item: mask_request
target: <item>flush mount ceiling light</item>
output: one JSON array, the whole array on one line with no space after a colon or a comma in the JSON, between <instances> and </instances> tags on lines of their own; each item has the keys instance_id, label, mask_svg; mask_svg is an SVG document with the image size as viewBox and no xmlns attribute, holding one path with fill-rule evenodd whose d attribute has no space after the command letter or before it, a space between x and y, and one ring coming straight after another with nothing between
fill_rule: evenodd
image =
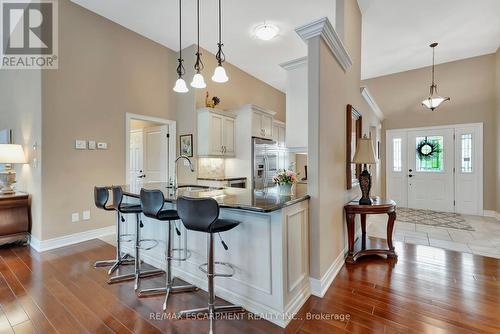
<instances>
[{"instance_id":1,"label":"flush mount ceiling light","mask_svg":"<svg viewBox=\"0 0 500 334\"><path fill-rule=\"evenodd\" d=\"M229 79L224 68L222 64L225 60L225 55L222 49L223 44L222 43L222 39L221 37L222 33L221 4L221 0L219 0L219 42L217 43L218 47L218 51L216 55L216 59L218 63L218 65L215 69L212 79L214 82L221 83L227 82Z\"/></svg>"},{"instance_id":2,"label":"flush mount ceiling light","mask_svg":"<svg viewBox=\"0 0 500 334\"><path fill-rule=\"evenodd\" d=\"M266 41L272 40L274 38L279 34L279 28L276 26L268 23L264 23L260 25L258 25L255 29L255 36L261 40Z\"/></svg>"},{"instance_id":3,"label":"flush mount ceiling light","mask_svg":"<svg viewBox=\"0 0 500 334\"><path fill-rule=\"evenodd\" d=\"M178 78L173 89L176 92L181 93L185 93L189 91L187 87L186 83L182 77L185 73L185 69L183 65L182 50L182 12L181 1L183 0L179 0L179 56L178 61L179 63L177 69Z\"/></svg>"},{"instance_id":4,"label":"flush mount ceiling light","mask_svg":"<svg viewBox=\"0 0 500 334\"><path fill-rule=\"evenodd\" d=\"M441 105L442 102L451 100L450 99L450 97L442 97L438 95L437 94L437 83L436 85L434 80L435 72L435 62L434 57L435 53L435 49L438 45L438 43L433 43L429 46L431 47L433 51L432 68L432 82L430 88L430 94L428 98L422 101L422 105L423 105L429 109L434 110Z\"/></svg>"},{"instance_id":5,"label":"flush mount ceiling light","mask_svg":"<svg viewBox=\"0 0 500 334\"><path fill-rule=\"evenodd\" d=\"M204 80L203 76L200 72L202 71L204 67L203 63L201 59L200 46L199 40L200 34L200 2L201 1L197 0L197 43L196 62L194 68L196 72L191 83L192 87L201 89L206 87L206 84Z\"/></svg>"}]
</instances>

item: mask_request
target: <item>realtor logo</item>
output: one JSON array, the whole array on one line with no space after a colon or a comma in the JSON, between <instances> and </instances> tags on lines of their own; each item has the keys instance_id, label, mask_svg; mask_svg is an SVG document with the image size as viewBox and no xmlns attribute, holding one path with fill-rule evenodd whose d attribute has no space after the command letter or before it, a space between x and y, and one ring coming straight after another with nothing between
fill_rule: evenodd
<instances>
[{"instance_id":1,"label":"realtor logo","mask_svg":"<svg viewBox=\"0 0 500 334\"><path fill-rule=\"evenodd\" d=\"M1 27L1 60L0 69L56 69L58 65L57 48L58 47L57 2L53 0L0 0L1 16L2 20Z\"/></svg>"}]
</instances>

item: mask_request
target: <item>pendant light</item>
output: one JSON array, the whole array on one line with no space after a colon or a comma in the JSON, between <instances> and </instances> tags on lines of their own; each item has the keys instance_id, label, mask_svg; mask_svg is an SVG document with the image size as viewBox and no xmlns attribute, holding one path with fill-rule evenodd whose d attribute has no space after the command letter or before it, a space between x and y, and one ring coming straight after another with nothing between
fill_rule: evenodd
<instances>
[{"instance_id":1,"label":"pendant light","mask_svg":"<svg viewBox=\"0 0 500 334\"><path fill-rule=\"evenodd\" d=\"M422 101L422 105L423 105L429 109L434 110L441 105L442 102L451 100L450 99L450 97L442 97L438 95L437 94L437 83L436 85L434 81L435 71L435 60L434 62L435 49L438 45L438 43L433 43L429 46L431 47L433 51L432 70L432 82L430 88L430 94L428 98Z\"/></svg>"},{"instance_id":2,"label":"pendant light","mask_svg":"<svg viewBox=\"0 0 500 334\"><path fill-rule=\"evenodd\" d=\"M181 4L182 0L179 0L179 56L178 61L179 63L177 69L178 78L173 89L176 92L181 93L185 93L189 91L187 87L186 83L182 77L185 73L185 69L183 65L182 52L182 8Z\"/></svg>"},{"instance_id":3,"label":"pendant light","mask_svg":"<svg viewBox=\"0 0 500 334\"><path fill-rule=\"evenodd\" d=\"M194 68L196 72L191 83L192 87L201 89L206 87L206 84L202 75L200 72L203 68L204 66L202 60L201 62L200 44L199 40L200 32L200 0L197 0L197 43L196 62L194 66Z\"/></svg>"},{"instance_id":4,"label":"pendant light","mask_svg":"<svg viewBox=\"0 0 500 334\"><path fill-rule=\"evenodd\" d=\"M212 77L212 81L219 83L224 83L228 81L229 79L224 68L222 64L225 60L225 55L222 49L223 43L222 45L221 36L222 25L221 20L221 0L219 0L219 34L218 51L216 55L216 59L218 63L218 65L215 69L214 73Z\"/></svg>"}]
</instances>

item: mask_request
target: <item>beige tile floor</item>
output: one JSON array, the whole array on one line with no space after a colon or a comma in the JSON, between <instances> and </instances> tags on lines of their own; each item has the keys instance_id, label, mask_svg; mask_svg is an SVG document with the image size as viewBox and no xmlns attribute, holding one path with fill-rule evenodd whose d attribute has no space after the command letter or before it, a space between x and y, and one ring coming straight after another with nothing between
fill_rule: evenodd
<instances>
[{"instance_id":1,"label":"beige tile floor","mask_svg":"<svg viewBox=\"0 0 500 334\"><path fill-rule=\"evenodd\" d=\"M497 258L500 258L500 221L493 218L477 216L464 216L465 219L476 231L467 231L401 222L396 222L393 238L396 241L401 241L414 244L431 246L435 247ZM368 236L382 238L386 239L386 228L387 216L383 215L370 215L367 219L368 224L367 231Z\"/></svg>"}]
</instances>

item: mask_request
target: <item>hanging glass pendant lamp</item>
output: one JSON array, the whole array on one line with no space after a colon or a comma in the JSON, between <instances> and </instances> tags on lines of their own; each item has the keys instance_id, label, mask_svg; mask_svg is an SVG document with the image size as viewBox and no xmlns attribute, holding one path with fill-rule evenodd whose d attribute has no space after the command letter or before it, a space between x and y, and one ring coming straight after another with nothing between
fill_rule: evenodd
<instances>
[{"instance_id":1,"label":"hanging glass pendant lamp","mask_svg":"<svg viewBox=\"0 0 500 334\"><path fill-rule=\"evenodd\" d=\"M222 64L225 60L225 55L223 51L222 52L222 47L223 45L221 39L222 30L221 7L221 0L219 0L219 34L218 51L216 55L216 59L218 63L218 65L215 69L214 73L212 77L212 81L219 83L224 83L228 81L229 79L224 68Z\"/></svg>"},{"instance_id":2,"label":"hanging glass pendant lamp","mask_svg":"<svg viewBox=\"0 0 500 334\"><path fill-rule=\"evenodd\" d=\"M204 80L203 76L200 72L202 71L204 66L202 60L201 61L200 44L199 40L200 34L200 0L197 0L197 43L196 62L194 68L196 72L191 83L191 86L195 88L201 89L206 87L206 84Z\"/></svg>"},{"instance_id":3,"label":"hanging glass pendant lamp","mask_svg":"<svg viewBox=\"0 0 500 334\"><path fill-rule=\"evenodd\" d=\"M178 61L179 63L177 69L178 78L173 89L176 92L181 93L185 93L189 91L187 87L186 83L183 78L182 78L185 73L185 69L183 65L182 50L182 9L181 4L182 0L179 0L179 56Z\"/></svg>"},{"instance_id":4,"label":"hanging glass pendant lamp","mask_svg":"<svg viewBox=\"0 0 500 334\"><path fill-rule=\"evenodd\" d=\"M429 109L434 110L441 105L442 102L451 100L450 99L450 97L442 97L438 95L437 94L437 83L436 85L434 80L435 72L435 49L438 45L438 43L433 43L429 46L431 47L433 51L432 70L432 82L430 88L430 94L428 98L422 101L422 105L423 105Z\"/></svg>"}]
</instances>

